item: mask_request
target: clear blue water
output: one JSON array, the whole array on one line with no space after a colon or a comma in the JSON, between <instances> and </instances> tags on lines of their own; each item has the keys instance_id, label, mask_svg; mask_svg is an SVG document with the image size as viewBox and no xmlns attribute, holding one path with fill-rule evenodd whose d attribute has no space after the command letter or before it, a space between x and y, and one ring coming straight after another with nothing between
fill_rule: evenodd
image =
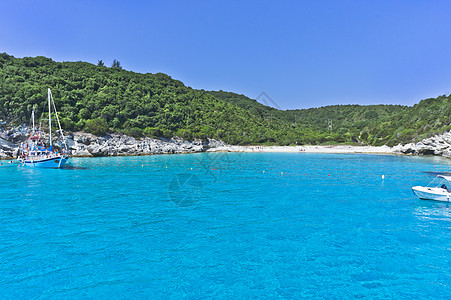
<instances>
[{"instance_id":1,"label":"clear blue water","mask_svg":"<svg viewBox=\"0 0 451 300\"><path fill-rule=\"evenodd\" d=\"M0 167L0 295L4 298L126 298L133 299L156 298L302 298L448 298L451 292L451 206L446 203L417 200L411 191L411 186L428 183L433 176L422 172L445 172L451 170L451 161L440 158L342 154L203 153L199 154L112 158L71 158L73 168L64 170L27 169L19 167Z\"/></svg>"}]
</instances>

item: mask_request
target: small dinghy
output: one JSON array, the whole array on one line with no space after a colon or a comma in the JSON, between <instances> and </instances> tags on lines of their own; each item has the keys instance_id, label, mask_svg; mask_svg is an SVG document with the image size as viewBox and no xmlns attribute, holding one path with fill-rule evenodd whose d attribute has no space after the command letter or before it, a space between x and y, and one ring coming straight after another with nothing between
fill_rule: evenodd
<instances>
[{"instance_id":1,"label":"small dinghy","mask_svg":"<svg viewBox=\"0 0 451 300\"><path fill-rule=\"evenodd\" d=\"M421 199L424 200L431 200L447 202L451 202L451 176L437 175L432 182L427 185L429 186L416 186L412 187L413 193Z\"/></svg>"}]
</instances>

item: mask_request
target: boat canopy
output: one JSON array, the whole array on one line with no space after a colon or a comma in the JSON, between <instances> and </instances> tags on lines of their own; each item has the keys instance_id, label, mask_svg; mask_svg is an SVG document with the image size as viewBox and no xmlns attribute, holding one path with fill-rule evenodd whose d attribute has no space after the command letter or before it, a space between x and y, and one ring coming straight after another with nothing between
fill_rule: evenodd
<instances>
[{"instance_id":1,"label":"boat canopy","mask_svg":"<svg viewBox=\"0 0 451 300\"><path fill-rule=\"evenodd\" d=\"M444 179L450 182L451 182L451 176L440 175L436 176Z\"/></svg>"}]
</instances>

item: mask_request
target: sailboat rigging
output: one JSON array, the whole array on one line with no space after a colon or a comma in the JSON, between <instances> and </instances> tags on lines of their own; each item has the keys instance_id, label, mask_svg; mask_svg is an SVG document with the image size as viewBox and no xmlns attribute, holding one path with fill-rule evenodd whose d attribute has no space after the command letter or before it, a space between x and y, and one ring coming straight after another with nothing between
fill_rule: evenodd
<instances>
[{"instance_id":1,"label":"sailboat rigging","mask_svg":"<svg viewBox=\"0 0 451 300\"><path fill-rule=\"evenodd\" d=\"M19 159L23 166L45 168L61 168L65 165L69 158L68 153L68 149L53 98L50 88L49 87L48 92L49 119L48 117L49 127L49 145L47 148L43 139L43 134L40 129L36 133L35 120L35 112L33 106L32 115L32 132L27 141L21 144ZM56 131L61 135L63 146L60 152L53 147L52 134L52 120L51 116L53 106L59 130Z\"/></svg>"}]
</instances>

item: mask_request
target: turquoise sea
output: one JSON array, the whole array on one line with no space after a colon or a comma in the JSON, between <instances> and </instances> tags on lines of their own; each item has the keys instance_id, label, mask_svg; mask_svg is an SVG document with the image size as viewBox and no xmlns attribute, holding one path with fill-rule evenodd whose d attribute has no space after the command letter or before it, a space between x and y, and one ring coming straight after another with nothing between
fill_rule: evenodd
<instances>
[{"instance_id":1,"label":"turquoise sea","mask_svg":"<svg viewBox=\"0 0 451 300\"><path fill-rule=\"evenodd\" d=\"M446 203L419 200L412 194L411 186L427 184L433 177L432 172L451 172L451 161L441 158L345 154L276 153L203 153L199 154L101 158L72 158L70 168L58 170L32 169L0 165L0 296L7 299L57 298L100 299L122 298L131 299L217 298L221 299L266 298L296 299L301 298L371 298L445 299L451 295L451 206Z\"/></svg>"}]
</instances>

